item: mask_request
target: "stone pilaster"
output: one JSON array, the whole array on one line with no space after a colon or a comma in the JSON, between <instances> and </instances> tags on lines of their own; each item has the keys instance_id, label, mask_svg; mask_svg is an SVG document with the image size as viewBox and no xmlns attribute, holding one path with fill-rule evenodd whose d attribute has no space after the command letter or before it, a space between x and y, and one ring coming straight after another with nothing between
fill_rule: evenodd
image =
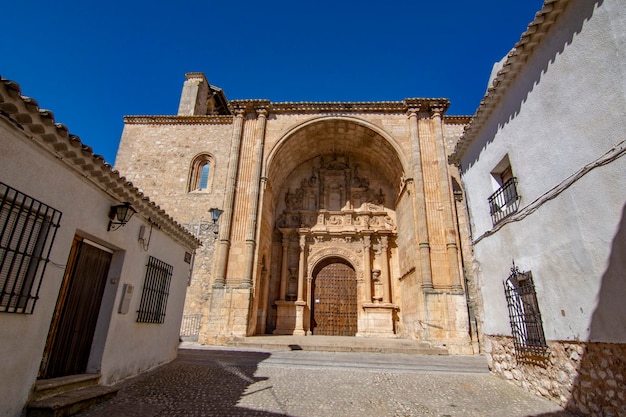
<instances>
[{"instance_id":1,"label":"stone pilaster","mask_svg":"<svg viewBox=\"0 0 626 417\"><path fill-rule=\"evenodd\" d=\"M440 161L439 166L440 189L443 212L446 241L446 245L448 257L450 278L451 289L462 290L459 268L459 262L454 215L453 199L451 191L450 180L450 176L445 162L447 158L445 150L445 138L443 137L442 122L442 108L434 107L431 110L431 121L432 121L438 160Z\"/></svg>"},{"instance_id":2,"label":"stone pilaster","mask_svg":"<svg viewBox=\"0 0 626 417\"><path fill-rule=\"evenodd\" d=\"M263 159L263 151L265 136L265 131L268 111L265 109L257 109L257 124L255 134L254 164L250 196L250 206L248 216L246 231L246 247L244 263L245 267L242 284L243 287L251 287L253 279L254 255L254 251L256 247L256 239L258 210L261 179L261 171Z\"/></svg>"},{"instance_id":3,"label":"stone pilaster","mask_svg":"<svg viewBox=\"0 0 626 417\"><path fill-rule=\"evenodd\" d=\"M389 267L388 246L388 236L380 236L381 252L381 276L383 287L383 303L391 303L390 288L390 282L391 284Z\"/></svg>"},{"instance_id":4,"label":"stone pilaster","mask_svg":"<svg viewBox=\"0 0 626 417\"><path fill-rule=\"evenodd\" d=\"M285 301L287 292L288 266L288 258L289 240L289 236L285 231L282 237L282 247L281 270L280 288L279 295L279 299Z\"/></svg>"},{"instance_id":5,"label":"stone pilaster","mask_svg":"<svg viewBox=\"0 0 626 417\"><path fill-rule=\"evenodd\" d=\"M416 232L418 243L421 271L421 285L424 290L428 290L433 288L432 277L432 272L430 256L430 248L427 221L424 184L422 168L421 150L418 121L418 109L409 109L408 113L410 129L413 162L412 165L414 178L413 182L415 190L413 194L413 198L416 222Z\"/></svg>"},{"instance_id":6,"label":"stone pilaster","mask_svg":"<svg viewBox=\"0 0 626 417\"><path fill-rule=\"evenodd\" d=\"M363 237L363 272L365 283L365 303L372 303L372 282L371 259L371 238L368 234Z\"/></svg>"},{"instance_id":7,"label":"stone pilaster","mask_svg":"<svg viewBox=\"0 0 626 417\"><path fill-rule=\"evenodd\" d=\"M234 201L235 197L237 173L239 168L240 149L243 131L243 125L245 113L244 109L237 109L235 113L230 153L231 157L229 161L223 212L220 224L218 255L216 265L216 279L213 285L219 287L225 285L226 278L227 262L230 246L230 240Z\"/></svg>"},{"instance_id":8,"label":"stone pilaster","mask_svg":"<svg viewBox=\"0 0 626 417\"><path fill-rule=\"evenodd\" d=\"M306 237L303 235L301 235L299 245L300 249L299 258L298 279L297 302L304 302L304 280L306 264L306 258L305 260L306 250Z\"/></svg>"}]
</instances>

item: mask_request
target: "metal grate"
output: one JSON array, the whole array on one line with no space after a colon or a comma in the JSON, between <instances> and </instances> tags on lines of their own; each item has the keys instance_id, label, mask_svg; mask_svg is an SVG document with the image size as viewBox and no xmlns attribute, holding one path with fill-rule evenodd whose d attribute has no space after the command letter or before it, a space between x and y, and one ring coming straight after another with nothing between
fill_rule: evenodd
<instances>
[{"instance_id":1,"label":"metal grate","mask_svg":"<svg viewBox=\"0 0 626 417\"><path fill-rule=\"evenodd\" d=\"M152 323L164 323L165 316L173 267L151 256L148 261L145 280L137 318L137 322Z\"/></svg>"},{"instance_id":2,"label":"metal grate","mask_svg":"<svg viewBox=\"0 0 626 417\"><path fill-rule=\"evenodd\" d=\"M492 218L492 223L494 226L503 219L517 211L519 206L519 196L517 192L517 178L511 178L503 184L501 188L500 188L488 198L488 201L490 209L490 214Z\"/></svg>"},{"instance_id":3,"label":"metal grate","mask_svg":"<svg viewBox=\"0 0 626 417\"><path fill-rule=\"evenodd\" d=\"M61 212L1 182L0 184L0 312L32 314L38 295L44 273L49 260L50 251L60 224Z\"/></svg>"},{"instance_id":4,"label":"metal grate","mask_svg":"<svg viewBox=\"0 0 626 417\"><path fill-rule=\"evenodd\" d=\"M195 315L183 315L182 319L180 332L180 336L185 337L190 337L199 336L201 321L201 317L200 313Z\"/></svg>"},{"instance_id":5,"label":"metal grate","mask_svg":"<svg viewBox=\"0 0 626 417\"><path fill-rule=\"evenodd\" d=\"M508 307L510 321L516 354L519 358L527 354L536 355L544 355L547 350L541 315L538 304L534 283L531 272L520 272L518 267L513 263L509 277L504 283L505 291Z\"/></svg>"}]
</instances>

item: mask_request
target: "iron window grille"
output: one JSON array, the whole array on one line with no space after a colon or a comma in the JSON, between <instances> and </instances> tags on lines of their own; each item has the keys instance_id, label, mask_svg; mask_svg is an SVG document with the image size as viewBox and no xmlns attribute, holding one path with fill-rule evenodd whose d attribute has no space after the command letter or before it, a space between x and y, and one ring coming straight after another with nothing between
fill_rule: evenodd
<instances>
[{"instance_id":1,"label":"iron window grille","mask_svg":"<svg viewBox=\"0 0 626 417\"><path fill-rule=\"evenodd\" d=\"M517 179L514 177L508 180L495 192L488 198L492 223L494 226L503 219L514 213L518 210L520 197L517 192Z\"/></svg>"},{"instance_id":2,"label":"iron window grille","mask_svg":"<svg viewBox=\"0 0 626 417\"><path fill-rule=\"evenodd\" d=\"M199 334L201 323L201 314L196 314L194 315L183 315L182 319L180 332L180 336L185 337L189 337L198 336Z\"/></svg>"},{"instance_id":3,"label":"iron window grille","mask_svg":"<svg viewBox=\"0 0 626 417\"><path fill-rule=\"evenodd\" d=\"M57 230L60 225L61 212L5 184L0 182L0 312L27 314L32 314L36 303L39 297L39 292Z\"/></svg>"},{"instance_id":4,"label":"iron window grille","mask_svg":"<svg viewBox=\"0 0 626 417\"><path fill-rule=\"evenodd\" d=\"M516 355L519 358L528 355L535 355L544 356L547 351L547 346L544 333L541 314L539 308L533 279L530 271L524 272L520 272L518 267L513 263L509 277L504 283L505 293L507 301L510 321Z\"/></svg>"},{"instance_id":5,"label":"iron window grille","mask_svg":"<svg viewBox=\"0 0 626 417\"><path fill-rule=\"evenodd\" d=\"M145 280L137 318L137 322L150 323L164 323L165 316L173 267L151 256L150 255L147 267Z\"/></svg>"}]
</instances>

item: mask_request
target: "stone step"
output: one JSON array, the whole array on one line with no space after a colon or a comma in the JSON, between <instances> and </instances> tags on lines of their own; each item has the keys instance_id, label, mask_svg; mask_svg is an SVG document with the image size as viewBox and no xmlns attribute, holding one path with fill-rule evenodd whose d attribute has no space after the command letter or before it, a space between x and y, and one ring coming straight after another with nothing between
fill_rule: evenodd
<instances>
[{"instance_id":1,"label":"stone step","mask_svg":"<svg viewBox=\"0 0 626 417\"><path fill-rule=\"evenodd\" d=\"M30 397L30 401L35 401L53 396L61 393L97 385L101 375L99 374L80 374L76 375L70 375L61 377L37 380L35 384L33 392Z\"/></svg>"},{"instance_id":2,"label":"stone step","mask_svg":"<svg viewBox=\"0 0 626 417\"><path fill-rule=\"evenodd\" d=\"M252 337L239 338L228 342L227 346L234 347L273 350L295 350L341 352L352 352L385 353L393 354L397 353L427 355L448 355L447 349L440 347L433 347L429 343L403 339L382 339L358 337L328 336L250 336Z\"/></svg>"},{"instance_id":3,"label":"stone step","mask_svg":"<svg viewBox=\"0 0 626 417\"><path fill-rule=\"evenodd\" d=\"M101 402L105 401L115 396L119 390L119 387L112 387L96 385L59 393L49 397L29 402L27 409L26 417L59 417L70 416L86 409Z\"/></svg>"}]
</instances>

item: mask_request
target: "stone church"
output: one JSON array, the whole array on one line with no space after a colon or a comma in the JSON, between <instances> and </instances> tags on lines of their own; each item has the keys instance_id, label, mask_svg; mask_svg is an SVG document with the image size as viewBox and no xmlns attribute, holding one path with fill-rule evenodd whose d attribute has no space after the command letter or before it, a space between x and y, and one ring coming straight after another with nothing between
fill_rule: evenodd
<instances>
[{"instance_id":1,"label":"stone church","mask_svg":"<svg viewBox=\"0 0 626 417\"><path fill-rule=\"evenodd\" d=\"M417 340L445 348L451 353L477 353L477 330L464 266L471 263L468 223L457 168L446 162L470 117L445 115L450 101L440 98L415 98L386 102L271 102L267 100L228 100L223 90L210 84L203 73L187 73L177 116L127 116L115 167L202 241L203 245L195 252L184 314L201 316L199 343L220 344L250 335L333 335Z\"/></svg>"}]
</instances>

